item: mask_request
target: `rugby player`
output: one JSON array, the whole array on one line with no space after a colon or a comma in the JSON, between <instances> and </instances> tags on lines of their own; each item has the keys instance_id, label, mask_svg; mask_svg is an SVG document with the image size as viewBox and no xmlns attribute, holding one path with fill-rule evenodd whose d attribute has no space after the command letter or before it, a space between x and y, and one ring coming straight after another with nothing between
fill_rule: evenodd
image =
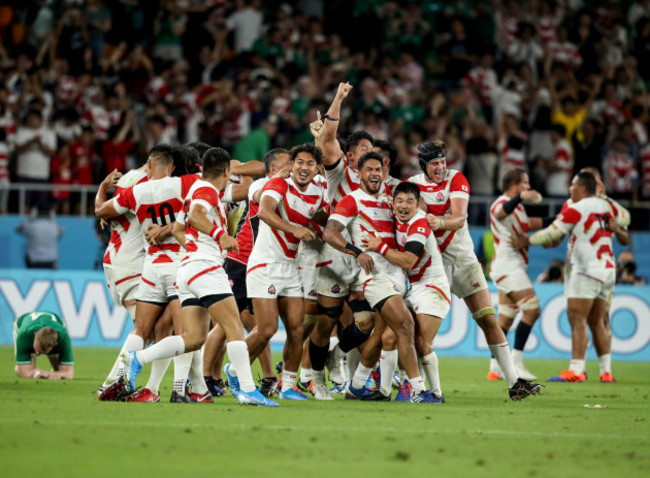
<instances>
[{"instance_id":1,"label":"rugby player","mask_svg":"<svg viewBox=\"0 0 650 478\"><path fill-rule=\"evenodd\" d=\"M506 337L496 321L496 311L492 305L485 277L479 262L474 252L474 247L466 223L469 198L469 183L461 172L446 168L446 146L442 140L424 142L418 146L418 157L422 173L408 179L420 188L422 202L428 212L427 219L437 239L451 291L455 295L464 300L478 326L482 329L491 352L499 364L508 383L510 399L519 400L539 393L541 386L537 384L532 384L518 377Z\"/></svg>"}]
</instances>

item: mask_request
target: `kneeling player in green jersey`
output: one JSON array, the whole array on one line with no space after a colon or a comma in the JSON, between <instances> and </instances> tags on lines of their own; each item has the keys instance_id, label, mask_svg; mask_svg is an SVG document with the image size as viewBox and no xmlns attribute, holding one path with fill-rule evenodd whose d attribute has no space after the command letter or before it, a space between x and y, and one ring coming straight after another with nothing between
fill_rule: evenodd
<instances>
[{"instance_id":1,"label":"kneeling player in green jersey","mask_svg":"<svg viewBox=\"0 0 650 478\"><path fill-rule=\"evenodd\" d=\"M54 313L37 311L20 316L14 323L13 334L16 363L15 371L20 378L68 379L74 379L74 364L70 339L62 319ZM54 371L42 370L35 368L36 356L46 353Z\"/></svg>"}]
</instances>

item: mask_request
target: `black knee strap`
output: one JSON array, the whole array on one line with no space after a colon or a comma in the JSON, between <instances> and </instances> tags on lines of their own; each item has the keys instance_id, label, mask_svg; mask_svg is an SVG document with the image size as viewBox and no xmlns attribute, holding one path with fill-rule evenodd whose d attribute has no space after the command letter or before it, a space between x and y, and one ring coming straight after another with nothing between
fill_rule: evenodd
<instances>
[{"instance_id":1,"label":"black knee strap","mask_svg":"<svg viewBox=\"0 0 650 478\"><path fill-rule=\"evenodd\" d=\"M342 305L335 306L331 307L325 307L318 303L317 306L319 314L324 315L330 318L337 318L341 316L343 312L343 309Z\"/></svg>"}]
</instances>

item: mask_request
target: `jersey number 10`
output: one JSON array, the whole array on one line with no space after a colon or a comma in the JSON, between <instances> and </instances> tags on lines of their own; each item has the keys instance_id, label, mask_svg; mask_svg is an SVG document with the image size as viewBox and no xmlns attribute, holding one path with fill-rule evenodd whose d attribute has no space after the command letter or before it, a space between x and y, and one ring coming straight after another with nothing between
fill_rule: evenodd
<instances>
[{"instance_id":1,"label":"jersey number 10","mask_svg":"<svg viewBox=\"0 0 650 478\"><path fill-rule=\"evenodd\" d=\"M172 205L167 202L159 204L156 212L156 205L152 205L147 209L147 213L148 213L153 223L164 226L168 224L167 219L168 217L170 223L175 222L175 217Z\"/></svg>"}]
</instances>

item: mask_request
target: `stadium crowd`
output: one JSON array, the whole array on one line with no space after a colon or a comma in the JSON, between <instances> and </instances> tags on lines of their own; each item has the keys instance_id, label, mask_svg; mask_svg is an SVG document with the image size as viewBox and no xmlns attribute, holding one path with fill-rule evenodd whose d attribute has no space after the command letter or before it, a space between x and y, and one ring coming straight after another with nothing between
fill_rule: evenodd
<instances>
[{"instance_id":1,"label":"stadium crowd","mask_svg":"<svg viewBox=\"0 0 650 478\"><path fill-rule=\"evenodd\" d=\"M173 402L209 402L225 392L219 364L226 350L230 361L224 368L230 390L240 403L277 406L271 399L306 400L307 389L319 400L333 399L325 381L325 363L331 359L329 380L342 386L341 359L348 355L347 399L390 400L393 372L400 363L398 398L415 403L444 403L433 339L449 310L451 293L464 300L494 355L488 379L504 379L513 401L539 394L541 387L523 364L523 347L539 314L539 303L526 272L529 245L552 245L570 235L565 282L573 341L571 366L551 381L583 382L589 326L599 356L601 382L613 382L607 316L615 279L612 237L627 245L630 213L612 198L637 201L650 185L645 82L633 48L644 43L645 2L636 2L629 10L633 28L628 29L615 1L584 9L580 2L540 1L480 4L365 2L333 2L264 3L254 0L193 2L163 0L152 8L129 2L69 1L50 6L47 1L0 10L3 30L5 149L15 161L15 179L20 183L100 185L93 208L98 218L111 222L112 234L103 263L113 300L126 307L136 324L98 394L101 400L159 401L158 387L171 360L175 360ZM467 227L470 194L501 195L489 209L496 250L491 272L499 291L499 321ZM287 332L279 383L269 367L268 344L281 316ZM569 198L557 217L529 217L521 202L539 203L544 195L564 199ZM64 190L53 193L61 212L79 209L78 198ZM519 311L523 313L512 354L505 334ZM264 376L259 389L254 385L249 362L260 357ZM136 378L146 363L153 363L148 386L137 392ZM38 190L28 201L44 205L51 198ZM377 35L358 35L358 26ZM5 184L11 169L4 159Z\"/></svg>"},{"instance_id":2,"label":"stadium crowd","mask_svg":"<svg viewBox=\"0 0 650 478\"><path fill-rule=\"evenodd\" d=\"M357 85L342 117L341 135L363 128L378 139L391 141L399 153L392 175L405 179L418 170L416 144L443 136L449 148L449 167L466 172L473 194L494 196L500 188L500 181L509 166L527 167L533 188L549 196L565 196L571 174L591 165L603 173L608 195L624 199L650 198L650 148L648 144L648 98L646 90L650 69L640 60L650 44L650 8L646 2L551 0L474 2L426 1L353 1L166 0L150 2L123 0L35 0L4 3L0 14L0 212L8 211L7 182L97 185L108 171L142 165L147 152L156 144L201 141L225 148L239 161L259 160L273 146L289 147L309 140L308 124L327 107L340 80ZM78 212L79 198L63 190L50 197L28 198L32 201L53 201L60 213ZM372 34L358 35L359 25Z\"/></svg>"}]
</instances>

